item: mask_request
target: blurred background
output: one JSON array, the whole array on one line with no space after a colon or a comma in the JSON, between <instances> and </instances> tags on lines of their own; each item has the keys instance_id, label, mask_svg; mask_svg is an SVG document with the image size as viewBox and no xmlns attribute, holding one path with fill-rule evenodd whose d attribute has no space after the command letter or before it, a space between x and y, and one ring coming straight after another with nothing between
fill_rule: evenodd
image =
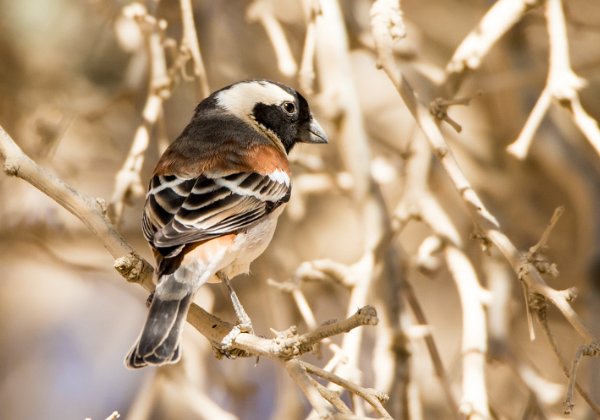
<instances>
[{"instance_id":1,"label":"blurred background","mask_svg":"<svg viewBox=\"0 0 600 420\"><path fill-rule=\"evenodd\" d=\"M310 406L279 364L267 359L215 360L207 341L188 325L184 338L184 363L164 369L126 370L122 362L145 320L147 294L139 287L125 282L112 267L113 259L80 221L24 181L1 175L0 186L0 419L104 419L116 410L127 418L178 419L196 418L289 419L306 417ZM115 176L127 157L149 91L149 54L137 23L122 11L131 2L102 0L0 0L0 123L29 156L85 194L110 201L115 185ZM479 70L469 75L457 96L476 96L468 107L451 108L449 114L464 128L459 134L444 124L444 132L466 176L514 243L523 251L536 243L556 207L564 205L566 210L551 237L547 254L561 273L548 281L558 289L576 286L580 294L574 305L588 327L600 335L600 157L578 130L567 111L554 105L540 126L527 159L518 161L504 150L517 137L544 86L548 69L548 38L542 6L531 10L494 46ZM364 158L391 214L403 198L403 177L418 130L393 86L377 67L369 25L370 0L339 1L342 14L338 21L347 37L344 86L360 112L353 115L368 139L368 154L352 153L354 133L346 131L324 74L340 68L320 58L318 37L314 93L304 92L332 143L324 147L302 145L293 154L295 179L306 180L308 187L298 184L269 249L253 266L252 274L233 282L258 334L271 337L270 328L282 330L295 323L302 332L308 329L290 295L268 285L267 280L287 281L301 262L325 258L352 265L363 255L371 224L366 221L352 192L354 165ZM496 418L560 418L567 380L542 334L532 343L528 336L522 289L515 275L493 256L487 256L473 238L473 225L463 204L443 171L432 157L428 185L454 223L483 286L493 291L491 300L506 296L501 314L504 335L491 328L486 373L490 406ZM191 0L210 91L243 79L267 77L301 89L295 68L282 72L265 26L248 16L252 1ZM494 2L482 0L403 0L402 5L408 36L397 49L398 62L418 93L430 93L458 45ZM462 312L455 284L443 263L425 269L416 259L420 245L432 232L422 223L410 222L393 242L396 254L398 283L410 284L425 313L456 398L460 401ZM572 0L565 2L572 67L588 84L580 93L584 108L598 121L600 117L600 5L597 0ZM163 118L152 128L141 176L144 187L165 144L175 139L189 120L200 96L197 82L178 77L165 100ZM423 418L453 418L422 339L412 337L404 348ZM307 25L303 2L296 0L264 1L282 28L296 66L300 64ZM349 292L339 285L312 281L301 287L319 323L347 316ZM148 11L164 21L167 67L172 66L182 32L180 5L177 0L147 1ZM143 196L131 196L121 218L119 229L143 257L152 260L139 228ZM234 318L224 286L211 283L203 288L196 302L225 320ZM561 352L570 361L581 341L556 310L548 312ZM362 384L373 387L378 378L370 360L380 329L365 331L361 364ZM600 364L584 359L579 378L600 405ZM389 410L395 418L408 418L399 389L389 382L383 391L390 393ZM492 286L490 259L511 280L502 287ZM397 297L403 324L418 325L400 292ZM577 396L574 418L595 418ZM523 379L523 365L539 380L540 393ZM330 180L325 188L311 188L311 174ZM325 352L307 358L321 366L332 356Z\"/></svg>"}]
</instances>

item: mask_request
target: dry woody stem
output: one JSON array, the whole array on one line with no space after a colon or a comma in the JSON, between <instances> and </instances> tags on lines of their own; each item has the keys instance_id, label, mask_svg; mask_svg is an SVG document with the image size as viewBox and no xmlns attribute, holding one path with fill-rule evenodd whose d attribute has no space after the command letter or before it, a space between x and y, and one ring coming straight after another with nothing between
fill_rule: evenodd
<instances>
[{"instance_id":1,"label":"dry woody stem","mask_svg":"<svg viewBox=\"0 0 600 420\"><path fill-rule=\"evenodd\" d=\"M153 267L138 255L116 230L105 214L103 205L96 199L83 195L51 173L38 165L26 155L22 151L4 129L0 125L0 154L4 159L4 171L7 175L20 177L43 192L81 220L93 234L97 236L115 260L115 268L127 281L137 283L149 291L154 291ZM291 376L305 393L319 414L328 415L329 411L324 409L326 402L319 391L305 373L305 369L296 358L304 353L312 351L314 345L325 339L354 329L361 326L376 325L378 321L375 309L369 306L365 306L345 320L325 324L306 334L298 335L294 331L282 337L268 339L245 333L235 335L227 354L231 354L231 349L236 350L245 355L263 356L282 360ZM188 314L188 322L218 348L225 337L231 334L234 326L205 311L193 303ZM371 397L365 394L366 401L370 402Z\"/></svg>"},{"instance_id":2,"label":"dry woody stem","mask_svg":"<svg viewBox=\"0 0 600 420\"><path fill-rule=\"evenodd\" d=\"M438 160L461 197L481 238L496 247L513 268L524 285L527 294L537 293L543 296L556 306L588 346L597 343L597 339L583 323L570 304L573 297L571 290L559 291L548 286L535 264L527 259L501 230L498 221L487 209L464 175L438 126L427 108L421 102L413 89L397 68L393 53L393 45L402 31L401 14L392 8L384 1L376 1L371 10L371 22L379 64L394 84L404 102L424 134ZM560 0L547 0L546 7L551 42L556 46L556 40L552 38L564 23ZM565 46L562 50L563 63L562 70L571 68L565 64ZM566 40L565 34L561 39Z\"/></svg>"}]
</instances>

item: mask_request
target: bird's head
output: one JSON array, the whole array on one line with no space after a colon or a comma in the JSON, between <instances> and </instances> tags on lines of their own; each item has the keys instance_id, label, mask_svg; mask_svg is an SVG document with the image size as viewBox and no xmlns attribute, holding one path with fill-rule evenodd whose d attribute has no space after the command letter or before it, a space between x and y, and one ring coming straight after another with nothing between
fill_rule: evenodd
<instances>
[{"instance_id":1,"label":"bird's head","mask_svg":"<svg viewBox=\"0 0 600 420\"><path fill-rule=\"evenodd\" d=\"M289 153L296 143L327 143L327 137L324 131L312 114L305 98L295 90L282 84L265 80L251 80L236 83L220 90L211 95L214 105L243 120L275 142L277 146Z\"/></svg>"}]
</instances>

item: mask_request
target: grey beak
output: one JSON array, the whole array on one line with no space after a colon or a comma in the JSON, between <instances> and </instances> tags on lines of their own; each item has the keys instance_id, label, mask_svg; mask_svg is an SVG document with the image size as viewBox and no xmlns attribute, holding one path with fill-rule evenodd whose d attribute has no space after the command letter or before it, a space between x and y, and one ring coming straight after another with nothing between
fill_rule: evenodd
<instances>
[{"instance_id":1,"label":"grey beak","mask_svg":"<svg viewBox=\"0 0 600 420\"><path fill-rule=\"evenodd\" d=\"M323 144L328 143L327 135L325 133L323 129L314 117L311 116L311 119L309 125L301 130L299 138L299 141L307 143L312 143Z\"/></svg>"}]
</instances>

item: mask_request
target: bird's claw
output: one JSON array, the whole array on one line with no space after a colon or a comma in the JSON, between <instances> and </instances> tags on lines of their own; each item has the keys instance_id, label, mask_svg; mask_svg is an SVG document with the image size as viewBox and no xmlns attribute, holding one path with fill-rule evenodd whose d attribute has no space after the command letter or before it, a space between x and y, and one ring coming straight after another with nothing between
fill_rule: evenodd
<instances>
[{"instance_id":1,"label":"bird's claw","mask_svg":"<svg viewBox=\"0 0 600 420\"><path fill-rule=\"evenodd\" d=\"M228 358L233 359L240 357L247 357L251 355L244 350L234 347L234 342L237 337L242 333L246 333L253 334L253 329L251 323L241 323L234 326L224 338L221 341L218 345L214 347L218 357L219 356L224 356Z\"/></svg>"}]
</instances>

